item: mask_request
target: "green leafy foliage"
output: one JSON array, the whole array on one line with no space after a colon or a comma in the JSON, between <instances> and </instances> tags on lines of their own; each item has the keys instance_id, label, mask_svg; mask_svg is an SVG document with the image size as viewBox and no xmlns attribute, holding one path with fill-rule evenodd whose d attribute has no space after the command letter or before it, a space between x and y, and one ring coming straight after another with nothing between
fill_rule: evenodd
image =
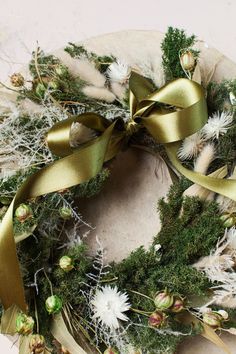
<instances>
[{"instance_id":1,"label":"green leafy foliage","mask_svg":"<svg viewBox=\"0 0 236 354\"><path fill-rule=\"evenodd\" d=\"M179 57L182 50L191 50L197 60L199 52L193 49L196 39L197 38L193 35L189 37L186 35L185 31L177 28L169 27L161 44L161 48L163 53L162 58L162 62L167 82L173 79L183 77L187 77L183 70L181 66Z\"/></svg>"}]
</instances>

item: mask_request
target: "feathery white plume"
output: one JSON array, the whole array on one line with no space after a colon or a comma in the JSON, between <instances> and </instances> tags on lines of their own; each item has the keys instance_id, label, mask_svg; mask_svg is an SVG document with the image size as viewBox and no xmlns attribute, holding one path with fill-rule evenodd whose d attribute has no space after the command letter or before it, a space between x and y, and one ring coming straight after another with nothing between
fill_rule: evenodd
<instances>
[{"instance_id":1,"label":"feathery white plume","mask_svg":"<svg viewBox=\"0 0 236 354\"><path fill-rule=\"evenodd\" d=\"M107 75L109 78L111 82L116 82L123 85L127 83L130 76L131 70L131 69L126 63L119 61L110 64L107 70Z\"/></svg>"},{"instance_id":2,"label":"feathery white plume","mask_svg":"<svg viewBox=\"0 0 236 354\"><path fill-rule=\"evenodd\" d=\"M202 128L202 132L206 139L219 139L219 135L224 135L231 126L233 121L233 117L232 115L228 113L223 111L222 113L218 112L213 114L213 116L209 118L207 124Z\"/></svg>"},{"instance_id":3,"label":"feathery white plume","mask_svg":"<svg viewBox=\"0 0 236 354\"><path fill-rule=\"evenodd\" d=\"M87 86L82 89L83 93L87 96L98 100L105 101L109 103L112 103L116 98L116 96L110 91L106 88L102 88L93 86Z\"/></svg>"},{"instance_id":4,"label":"feathery white plume","mask_svg":"<svg viewBox=\"0 0 236 354\"><path fill-rule=\"evenodd\" d=\"M190 158L196 157L198 153L202 150L204 142L204 138L201 132L198 132L184 139L183 143L178 152L178 155L181 160L192 159Z\"/></svg>"},{"instance_id":5,"label":"feathery white plume","mask_svg":"<svg viewBox=\"0 0 236 354\"><path fill-rule=\"evenodd\" d=\"M204 174L206 174L211 162L214 160L215 153L215 149L213 144L209 144L205 145L197 158L194 165L194 171Z\"/></svg>"}]
</instances>

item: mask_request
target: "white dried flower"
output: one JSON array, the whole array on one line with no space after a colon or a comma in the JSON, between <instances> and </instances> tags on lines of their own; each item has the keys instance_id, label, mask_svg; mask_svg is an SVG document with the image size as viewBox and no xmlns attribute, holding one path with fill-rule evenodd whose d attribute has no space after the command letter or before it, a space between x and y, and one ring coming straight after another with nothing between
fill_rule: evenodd
<instances>
[{"instance_id":1,"label":"white dried flower","mask_svg":"<svg viewBox=\"0 0 236 354\"><path fill-rule=\"evenodd\" d=\"M72 124L70 132L70 143L71 147L76 147L81 144L85 143L91 140L96 136L95 131L89 128L78 122L76 122Z\"/></svg>"},{"instance_id":2,"label":"white dried flower","mask_svg":"<svg viewBox=\"0 0 236 354\"><path fill-rule=\"evenodd\" d=\"M196 157L198 153L202 150L204 143L204 138L201 132L198 132L184 139L183 143L178 152L178 155L181 160L192 159L190 158Z\"/></svg>"},{"instance_id":3,"label":"white dried flower","mask_svg":"<svg viewBox=\"0 0 236 354\"><path fill-rule=\"evenodd\" d=\"M97 290L94 297L91 302L93 312L94 312L93 318L96 319L104 325L111 328L111 329L115 329L119 328L119 321L117 320L127 321L128 317L123 312L130 310L130 305L128 301L128 294L119 292L117 287L112 288L111 286L104 286L101 290Z\"/></svg>"},{"instance_id":4,"label":"white dried flower","mask_svg":"<svg viewBox=\"0 0 236 354\"><path fill-rule=\"evenodd\" d=\"M224 135L231 126L233 121L233 116L230 114L226 112L218 112L213 114L213 116L209 118L207 124L202 128L202 132L206 139L219 139L219 135Z\"/></svg>"},{"instance_id":5,"label":"white dried flower","mask_svg":"<svg viewBox=\"0 0 236 354\"><path fill-rule=\"evenodd\" d=\"M130 76L131 70L131 68L125 63L120 61L116 61L118 62L115 62L110 65L109 66L107 70L107 74L111 82L116 82L122 84L122 85L127 83Z\"/></svg>"}]
</instances>

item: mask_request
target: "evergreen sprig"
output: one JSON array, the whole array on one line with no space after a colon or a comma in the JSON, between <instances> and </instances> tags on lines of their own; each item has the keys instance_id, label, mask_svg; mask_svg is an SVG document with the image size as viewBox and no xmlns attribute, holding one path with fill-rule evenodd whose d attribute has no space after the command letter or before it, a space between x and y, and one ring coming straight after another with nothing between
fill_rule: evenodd
<instances>
[{"instance_id":1,"label":"evergreen sprig","mask_svg":"<svg viewBox=\"0 0 236 354\"><path fill-rule=\"evenodd\" d=\"M188 37L184 31L177 28L169 27L161 44L162 53L162 63L167 82L176 78L187 77L181 66L180 61L180 55L181 51L186 50L191 50L196 60L198 58L199 52L193 48L196 41L196 36L194 35Z\"/></svg>"}]
</instances>

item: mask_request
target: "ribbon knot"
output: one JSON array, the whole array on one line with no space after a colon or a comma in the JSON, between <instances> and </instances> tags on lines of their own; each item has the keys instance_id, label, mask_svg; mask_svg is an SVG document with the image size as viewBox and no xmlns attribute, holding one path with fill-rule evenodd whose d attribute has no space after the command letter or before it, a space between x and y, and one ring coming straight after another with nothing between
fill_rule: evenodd
<instances>
[{"instance_id":1,"label":"ribbon knot","mask_svg":"<svg viewBox=\"0 0 236 354\"><path fill-rule=\"evenodd\" d=\"M52 153L62 158L45 167L27 179L18 191L0 225L0 257L1 261L0 276L0 298L5 309L15 304L23 310L26 310L23 281L21 276L13 232L13 214L16 207L24 201L42 195L71 187L89 180L95 176L102 168L104 163L116 156L123 146L126 136L132 134L136 128L145 127L157 142L164 144L167 154L175 168L183 175L192 181L210 190L224 195L236 201L236 180L221 180L191 171L183 167L177 156L177 152L182 140L202 128L208 118L207 109L203 88L195 82L187 79L178 79L171 82L156 92L150 81L133 72L130 79L130 103L131 121L122 129L117 129L117 122L110 122L96 113L85 113L55 124L48 133L47 142ZM77 149L73 149L70 145L70 130L73 122L78 122L100 133L100 136Z\"/></svg>"}]
</instances>

